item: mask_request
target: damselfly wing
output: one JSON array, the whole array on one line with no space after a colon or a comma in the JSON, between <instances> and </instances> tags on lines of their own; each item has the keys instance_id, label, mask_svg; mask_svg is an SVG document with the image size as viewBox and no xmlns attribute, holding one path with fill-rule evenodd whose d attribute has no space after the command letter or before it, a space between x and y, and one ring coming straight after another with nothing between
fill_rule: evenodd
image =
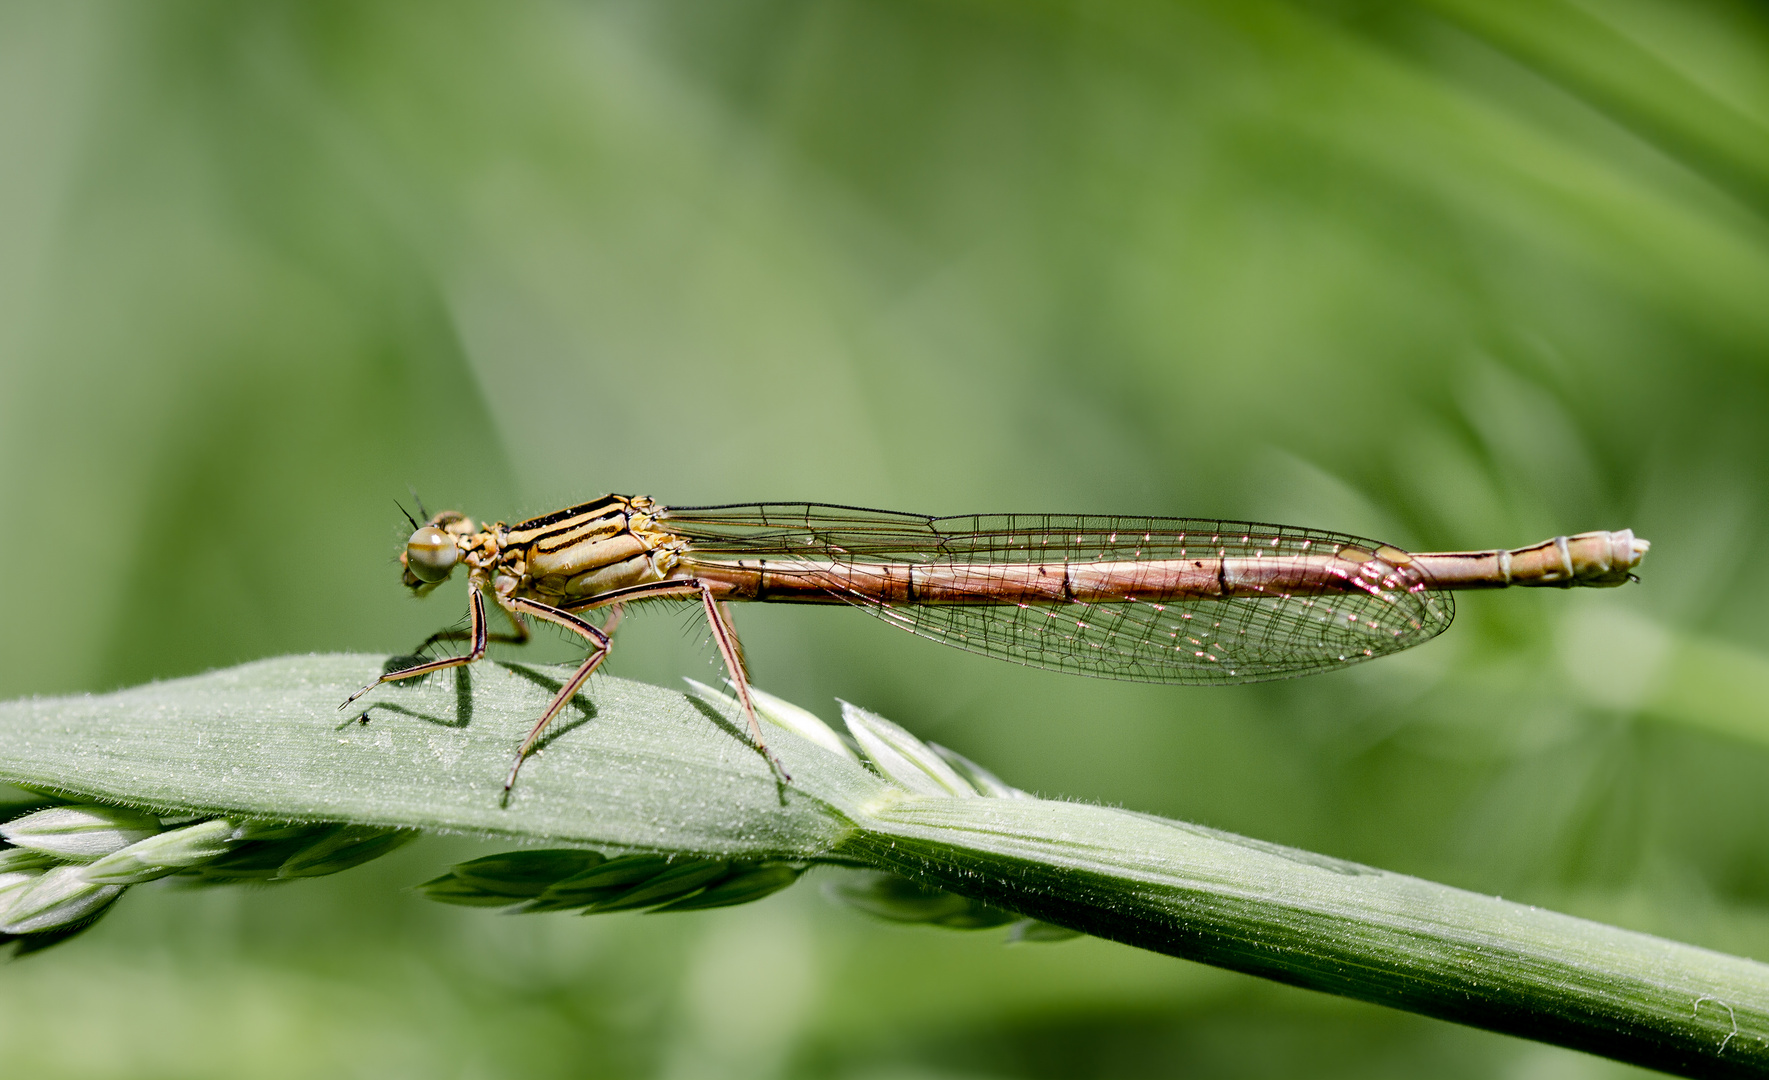
<instances>
[{"instance_id":1,"label":"damselfly wing","mask_svg":"<svg viewBox=\"0 0 1769 1080\"><path fill-rule=\"evenodd\" d=\"M809 582L808 596L762 595L772 602L846 602L912 633L970 651L1037 667L1112 679L1172 683L1230 683L1272 680L1340 667L1414 646L1446 630L1454 614L1453 598L1411 565L1380 560L1381 544L1344 534L1263 524L1174 518L1041 515L930 517L815 504L752 504L743 506L667 509L659 522L689 542L682 562L700 575L727 578L745 569L764 568ZM1317 580L1269 582L1243 571L1238 582L1225 579L1235 560L1275 567L1306 562ZM890 577L910 583L898 597L879 588Z\"/></svg>"}]
</instances>

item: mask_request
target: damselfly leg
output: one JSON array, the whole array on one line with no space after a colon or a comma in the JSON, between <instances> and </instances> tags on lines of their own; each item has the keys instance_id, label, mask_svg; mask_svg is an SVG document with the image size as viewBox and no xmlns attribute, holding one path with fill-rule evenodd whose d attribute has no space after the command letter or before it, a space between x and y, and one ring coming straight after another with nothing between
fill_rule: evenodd
<instances>
[{"instance_id":1,"label":"damselfly leg","mask_svg":"<svg viewBox=\"0 0 1769 1080\"><path fill-rule=\"evenodd\" d=\"M514 612L503 609L513 629L509 634L487 633L486 640L492 643L523 645L531 641L531 634L528 628ZM421 656L431 646L441 642L472 640L473 632L470 627L465 630L454 628L437 631L428 637L414 650L413 656ZM606 625L603 632L612 632L612 628Z\"/></svg>"},{"instance_id":2,"label":"damselfly leg","mask_svg":"<svg viewBox=\"0 0 1769 1080\"><path fill-rule=\"evenodd\" d=\"M384 674L347 698L339 707L342 711L372 690L384 683L417 677L449 668L468 665L476 662L485 655L488 640L483 595L477 587L470 590L470 623L467 635L472 644L468 652L460 656L441 658Z\"/></svg>"},{"instance_id":3,"label":"damselfly leg","mask_svg":"<svg viewBox=\"0 0 1769 1080\"><path fill-rule=\"evenodd\" d=\"M753 702L741 646L721 602L709 584L695 579L688 579L633 586L570 605L570 610L585 611L612 605L618 613L623 604L641 600L699 598L715 644L735 689L753 741L783 782L790 782L791 776L765 741Z\"/></svg>"},{"instance_id":4,"label":"damselfly leg","mask_svg":"<svg viewBox=\"0 0 1769 1080\"><path fill-rule=\"evenodd\" d=\"M605 631L570 613L531 599L516 597L505 601L513 611L555 623L584 637L591 644L591 653L573 675L560 688L533 727L518 750L504 784L506 794L512 789L521 766L547 726L568 701L572 698L611 651L611 638Z\"/></svg>"},{"instance_id":5,"label":"damselfly leg","mask_svg":"<svg viewBox=\"0 0 1769 1080\"><path fill-rule=\"evenodd\" d=\"M783 783L792 779L764 739L754 706L740 643L710 585L692 580L646 584L572 605L571 611L525 597L499 597L497 601L521 636L488 634L483 590L475 584L470 590L469 626L466 631L445 631L432 635L424 645L451 639L468 639L472 645L465 655L437 659L386 673L347 698L339 707L343 710L380 685L474 663L484 657L489 640L525 643L532 637L521 617L528 616L557 624L585 638L592 651L551 700L519 747L503 786L506 794L512 789L521 768L551 722L611 653L612 633L623 617L625 603L646 599L698 599L710 626L712 637L737 693L752 739ZM572 612L609 608L609 615L600 629Z\"/></svg>"}]
</instances>

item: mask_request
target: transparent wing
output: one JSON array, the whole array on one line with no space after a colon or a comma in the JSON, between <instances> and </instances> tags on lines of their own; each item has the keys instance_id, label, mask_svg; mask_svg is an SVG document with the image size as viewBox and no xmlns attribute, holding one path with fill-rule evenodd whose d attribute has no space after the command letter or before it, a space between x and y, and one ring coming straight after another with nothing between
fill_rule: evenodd
<instances>
[{"instance_id":1,"label":"transparent wing","mask_svg":"<svg viewBox=\"0 0 1769 1080\"><path fill-rule=\"evenodd\" d=\"M972 515L939 518L831 505L768 503L664 510L658 521L690 541L690 560L712 564L740 559L820 559L856 569L826 592L905 630L970 651L1034 666L1107 678L1164 683L1226 683L1270 680L1337 668L1407 648L1441 633L1453 618L1453 599L1407 566L1377 561L1382 572L1370 574L1371 558L1383 545L1343 534L1265 524L1172 518L1047 515ZM867 592L867 565L896 564L976 570L979 582L994 565L1117 563L1195 558L1268 558L1287 556L1326 557L1345 582L1342 590L1299 594L1276 591L1228 597L1076 603L927 604L889 602Z\"/></svg>"}]
</instances>

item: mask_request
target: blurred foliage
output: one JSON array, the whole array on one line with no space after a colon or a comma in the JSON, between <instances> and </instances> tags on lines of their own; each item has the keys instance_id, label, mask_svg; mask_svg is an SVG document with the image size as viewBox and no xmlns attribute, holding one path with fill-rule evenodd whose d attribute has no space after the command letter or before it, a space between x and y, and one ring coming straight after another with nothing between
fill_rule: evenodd
<instances>
[{"instance_id":1,"label":"blurred foliage","mask_svg":"<svg viewBox=\"0 0 1769 1080\"><path fill-rule=\"evenodd\" d=\"M1163 813L1769 960L1769 560L1769 18L1741 0L902 3L747 0L730 3L0 5L0 496L13 540L17 609L0 629L0 695L99 690L292 650L403 649L465 610L457 591L409 604L395 580L408 483L432 503L508 520L614 489L680 503L809 498L935 512L1042 510L1221 515L1336 528L1422 549L1514 545L1580 529L1632 527L1655 543L1640 586L1606 593L1469 596L1448 635L1400 659L1288 684L1219 690L1113 685L1000 665L914 640L846 611L739 611L759 684L801 703L841 696L882 710L1028 788ZM79 941L0 971L0 1021L11 1069L52 1076L587 1075L920 1077L1613 1074L1594 1061L1086 942L1033 949L864 923L801 888L750 908L694 916L500 919L398 892L488 848L439 839L340 878L288 890L142 897ZM694 621L653 610L623 626L613 670L661 683L714 670Z\"/></svg>"}]
</instances>

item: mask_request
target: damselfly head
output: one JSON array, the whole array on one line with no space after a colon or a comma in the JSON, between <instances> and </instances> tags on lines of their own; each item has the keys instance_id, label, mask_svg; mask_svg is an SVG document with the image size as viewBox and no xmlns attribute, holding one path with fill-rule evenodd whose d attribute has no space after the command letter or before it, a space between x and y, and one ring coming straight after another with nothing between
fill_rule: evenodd
<instances>
[{"instance_id":1,"label":"damselfly head","mask_svg":"<svg viewBox=\"0 0 1769 1080\"><path fill-rule=\"evenodd\" d=\"M461 553L454 536L433 524L427 524L416 529L409 538L400 560L405 568L403 579L407 586L416 589L432 586L446 579L460 559Z\"/></svg>"}]
</instances>

